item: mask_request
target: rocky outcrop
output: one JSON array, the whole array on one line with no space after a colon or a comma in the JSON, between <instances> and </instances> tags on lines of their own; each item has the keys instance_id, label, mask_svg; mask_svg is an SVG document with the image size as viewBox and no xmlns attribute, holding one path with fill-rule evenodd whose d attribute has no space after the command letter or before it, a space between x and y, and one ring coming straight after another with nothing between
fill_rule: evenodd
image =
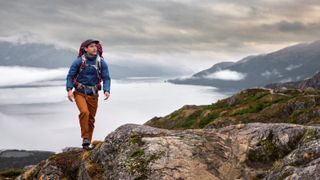
<instances>
[{"instance_id":1,"label":"rocky outcrop","mask_svg":"<svg viewBox=\"0 0 320 180\"><path fill-rule=\"evenodd\" d=\"M103 142L96 142L94 150L88 151L72 148L51 157L21 175L18 179L87 179L187 179L286 179L315 179L320 177L320 128L315 126L309 126L279 123L251 123L234 125L216 129L214 128L201 129L171 130L156 128L144 125L128 124L121 126L107 136Z\"/></svg>"}]
</instances>

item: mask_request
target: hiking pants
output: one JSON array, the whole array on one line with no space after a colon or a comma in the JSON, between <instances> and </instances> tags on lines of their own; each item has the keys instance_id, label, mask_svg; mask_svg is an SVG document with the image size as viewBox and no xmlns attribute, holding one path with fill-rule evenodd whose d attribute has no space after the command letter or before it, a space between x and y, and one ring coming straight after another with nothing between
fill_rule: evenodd
<instances>
[{"instance_id":1,"label":"hiking pants","mask_svg":"<svg viewBox=\"0 0 320 180\"><path fill-rule=\"evenodd\" d=\"M73 91L75 101L80 112L78 116L81 130L81 138L87 138L91 143L94 127L95 127L94 122L95 124L95 117L98 105L98 100L99 94L93 95L87 95L81 92L77 91Z\"/></svg>"}]
</instances>

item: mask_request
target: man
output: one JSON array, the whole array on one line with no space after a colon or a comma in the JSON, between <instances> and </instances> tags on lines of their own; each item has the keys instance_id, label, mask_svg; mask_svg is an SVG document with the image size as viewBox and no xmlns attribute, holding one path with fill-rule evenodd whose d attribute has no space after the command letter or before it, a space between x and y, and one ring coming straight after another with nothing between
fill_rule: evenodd
<instances>
[{"instance_id":1,"label":"man","mask_svg":"<svg viewBox=\"0 0 320 180\"><path fill-rule=\"evenodd\" d=\"M92 136L94 128L95 118L96 113L98 105L98 99L99 95L98 91L102 89L101 88L100 80L104 81L103 82L103 90L105 98L104 101L108 99L110 95L110 84L111 80L109 74L108 66L106 62L102 56L102 49L101 45L98 40L88 39L82 43L79 51L79 55L77 59L73 61L68 72L66 80L66 89L68 93L68 98L71 102L75 101L78 108L80 112L78 116L81 130L81 134L82 142L83 149L91 149L90 145L92 140ZM71 90L75 87L74 91ZM96 51L101 50L98 52Z\"/></svg>"}]
</instances>

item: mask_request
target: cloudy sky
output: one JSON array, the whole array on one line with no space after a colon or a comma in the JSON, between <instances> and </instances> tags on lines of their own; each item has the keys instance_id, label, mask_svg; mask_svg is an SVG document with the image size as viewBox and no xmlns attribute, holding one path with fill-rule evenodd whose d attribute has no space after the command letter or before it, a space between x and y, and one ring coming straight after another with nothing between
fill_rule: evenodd
<instances>
[{"instance_id":1,"label":"cloudy sky","mask_svg":"<svg viewBox=\"0 0 320 180\"><path fill-rule=\"evenodd\" d=\"M110 62L117 62L126 60L133 61L179 65L196 71L209 67L217 62L229 60L234 61L251 54L266 53L297 43L318 40L320 36L320 0L199 0L100 0L95 1L71 0L66 1L22 0L14 0L10 1L0 0L1 10L0 40L26 42L54 43L57 47L78 49L79 43L88 38L95 38L100 40L104 46L105 56L109 58Z\"/></svg>"}]
</instances>

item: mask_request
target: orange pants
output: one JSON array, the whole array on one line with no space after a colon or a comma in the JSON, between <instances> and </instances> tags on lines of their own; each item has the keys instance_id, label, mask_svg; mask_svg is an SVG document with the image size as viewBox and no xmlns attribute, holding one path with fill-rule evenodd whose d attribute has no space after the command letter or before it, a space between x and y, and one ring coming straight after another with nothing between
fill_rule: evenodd
<instances>
[{"instance_id":1,"label":"orange pants","mask_svg":"<svg viewBox=\"0 0 320 180\"><path fill-rule=\"evenodd\" d=\"M99 94L93 95L87 95L81 92L75 91L73 91L75 101L80 112L78 116L81 130L81 137L83 138L87 138L91 143L94 127L95 127L94 122L95 124L95 117L98 105L98 100Z\"/></svg>"}]
</instances>

